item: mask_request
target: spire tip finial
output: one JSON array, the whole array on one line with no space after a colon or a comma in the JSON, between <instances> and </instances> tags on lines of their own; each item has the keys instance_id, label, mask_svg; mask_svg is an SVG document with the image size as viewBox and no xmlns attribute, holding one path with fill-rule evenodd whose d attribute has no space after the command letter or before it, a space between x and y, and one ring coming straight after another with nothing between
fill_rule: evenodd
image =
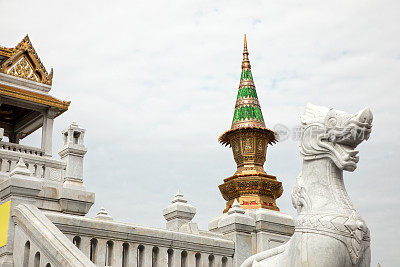
<instances>
[{"instance_id":1,"label":"spire tip finial","mask_svg":"<svg viewBox=\"0 0 400 267\"><path fill-rule=\"evenodd\" d=\"M248 57L248 53L249 55L247 48L247 41L246 34L244 34L244 47L243 54L242 69L246 68L250 69L251 67L250 68L250 63Z\"/></svg>"},{"instance_id":2,"label":"spire tip finial","mask_svg":"<svg viewBox=\"0 0 400 267\"><path fill-rule=\"evenodd\" d=\"M246 34L244 34L244 52L247 52L247 43Z\"/></svg>"}]
</instances>

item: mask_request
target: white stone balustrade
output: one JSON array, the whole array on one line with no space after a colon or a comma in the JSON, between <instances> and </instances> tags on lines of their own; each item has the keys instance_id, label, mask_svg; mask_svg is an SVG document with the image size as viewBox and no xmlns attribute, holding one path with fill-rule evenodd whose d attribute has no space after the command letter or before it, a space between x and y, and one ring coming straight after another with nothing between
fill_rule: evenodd
<instances>
[{"instance_id":1,"label":"white stone balustrade","mask_svg":"<svg viewBox=\"0 0 400 267\"><path fill-rule=\"evenodd\" d=\"M48 157L44 157L41 149L5 142L0 142L0 181L6 178L8 174L16 165L20 158L22 158L30 171L31 171L35 177L53 180L62 182L65 171L66 165L63 161L54 159Z\"/></svg>"},{"instance_id":2,"label":"white stone balustrade","mask_svg":"<svg viewBox=\"0 0 400 267\"><path fill-rule=\"evenodd\" d=\"M31 267L48 267L55 266L76 267L85 266L89 267L94 266L85 255L56 228L34 205L20 204L13 211L12 215L15 223L13 241L14 252L13 255L14 266Z\"/></svg>"},{"instance_id":3,"label":"white stone balustrade","mask_svg":"<svg viewBox=\"0 0 400 267\"><path fill-rule=\"evenodd\" d=\"M40 156L43 156L45 151L39 148L38 148L22 145L8 142L0 141L0 149L5 150L14 151L22 153Z\"/></svg>"},{"instance_id":4,"label":"white stone balustrade","mask_svg":"<svg viewBox=\"0 0 400 267\"><path fill-rule=\"evenodd\" d=\"M234 242L224 239L222 235L214 234L210 234L206 236L146 227L106 220L46 212L46 216L71 240L81 240L76 245L89 259L92 252L95 256L95 265L100 266L133 267L146 267L150 266L159 267L206 267L210 266L219 267L233 267ZM95 240L97 245L91 249L91 244L90 240ZM112 243L112 247L107 248L107 242ZM111 258L110 264L106 259Z\"/></svg>"}]
</instances>

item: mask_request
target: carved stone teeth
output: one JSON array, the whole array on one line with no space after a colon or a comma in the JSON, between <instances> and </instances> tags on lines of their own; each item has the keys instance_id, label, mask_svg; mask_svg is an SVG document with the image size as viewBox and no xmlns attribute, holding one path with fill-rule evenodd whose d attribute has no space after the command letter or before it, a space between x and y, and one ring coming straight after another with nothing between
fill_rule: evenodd
<instances>
[{"instance_id":1,"label":"carved stone teeth","mask_svg":"<svg viewBox=\"0 0 400 267\"><path fill-rule=\"evenodd\" d=\"M359 152L360 151L354 150L353 151L349 151L348 154L352 157L356 156Z\"/></svg>"}]
</instances>

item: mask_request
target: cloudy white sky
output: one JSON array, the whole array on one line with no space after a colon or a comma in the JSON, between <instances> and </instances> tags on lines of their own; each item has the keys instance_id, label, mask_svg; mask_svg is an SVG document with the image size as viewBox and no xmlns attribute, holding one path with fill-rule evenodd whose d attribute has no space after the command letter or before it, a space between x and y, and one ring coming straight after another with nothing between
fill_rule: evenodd
<instances>
[{"instance_id":1,"label":"cloudy white sky","mask_svg":"<svg viewBox=\"0 0 400 267\"><path fill-rule=\"evenodd\" d=\"M307 102L353 112L369 106L374 114L374 126L370 140L360 146L360 163L355 173L345 173L345 181L350 197L370 228L372 237L372 266L399 266L400 212L399 179L400 167L400 36L400 2L384 0L324 1L219 1L213 0L137 1L0 1L0 44L12 48L28 33L39 55L47 68L53 67L55 72L52 95L72 102L70 110L55 121L54 154L61 145L60 131L74 120L87 129L86 144L89 150L85 159L85 182L87 189L96 193L96 201L89 215L93 216L103 205L115 219L159 227L165 226L162 211L179 187L197 210L195 221L205 230L210 220L221 212L225 205L217 186L234 172L235 166L231 151L217 143L218 136L230 127L239 82L243 34L247 33L253 74L266 124L271 128L278 123L294 128ZM265 169L282 181L285 191L278 204L282 211L296 216L290 202L290 193L295 179L302 166L295 139L290 139L269 148ZM24 143L38 144L38 134L32 134Z\"/></svg>"}]
</instances>

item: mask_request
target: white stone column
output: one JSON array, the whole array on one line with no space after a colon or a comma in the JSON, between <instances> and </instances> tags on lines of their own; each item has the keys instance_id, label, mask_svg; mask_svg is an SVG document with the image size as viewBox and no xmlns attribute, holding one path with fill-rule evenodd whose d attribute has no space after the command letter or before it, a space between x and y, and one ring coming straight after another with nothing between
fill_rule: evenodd
<instances>
[{"instance_id":1,"label":"white stone column","mask_svg":"<svg viewBox=\"0 0 400 267\"><path fill-rule=\"evenodd\" d=\"M81 236L81 240L80 249L83 253L83 254L89 258L90 258L90 240L91 238L85 236Z\"/></svg>"},{"instance_id":2,"label":"white stone column","mask_svg":"<svg viewBox=\"0 0 400 267\"><path fill-rule=\"evenodd\" d=\"M222 265L222 256L218 255L214 255L214 267L221 267Z\"/></svg>"},{"instance_id":3,"label":"white stone column","mask_svg":"<svg viewBox=\"0 0 400 267\"><path fill-rule=\"evenodd\" d=\"M7 159L4 159L4 157L1 163L1 169L0 169L2 172L6 172L8 168L8 164Z\"/></svg>"},{"instance_id":4,"label":"white stone column","mask_svg":"<svg viewBox=\"0 0 400 267\"><path fill-rule=\"evenodd\" d=\"M119 241L114 241L113 244L113 249L112 262L112 266L121 267L122 265L122 258L123 246L123 242Z\"/></svg>"},{"instance_id":5,"label":"white stone column","mask_svg":"<svg viewBox=\"0 0 400 267\"><path fill-rule=\"evenodd\" d=\"M36 254L39 250L35 243L32 240L30 243L30 249L29 262L28 267L32 267L36 266L34 265L35 261L35 256ZM40 256L42 256L41 254Z\"/></svg>"},{"instance_id":6,"label":"white stone column","mask_svg":"<svg viewBox=\"0 0 400 267\"><path fill-rule=\"evenodd\" d=\"M166 267L168 263L168 257L167 248L161 247L157 247L159 248L158 252L158 256L157 267Z\"/></svg>"},{"instance_id":7,"label":"white stone column","mask_svg":"<svg viewBox=\"0 0 400 267\"><path fill-rule=\"evenodd\" d=\"M231 257L227 257L227 261L226 266L229 267L235 267L233 264L233 258Z\"/></svg>"},{"instance_id":8,"label":"white stone column","mask_svg":"<svg viewBox=\"0 0 400 267\"><path fill-rule=\"evenodd\" d=\"M150 267L152 264L152 258L153 250L152 252L153 246L149 245L145 245L144 248L145 246L144 253L144 262L143 266L148 266Z\"/></svg>"},{"instance_id":9,"label":"white stone column","mask_svg":"<svg viewBox=\"0 0 400 267\"><path fill-rule=\"evenodd\" d=\"M137 260L138 255L137 251L138 249L138 245L136 244L129 244L128 267L137 267L137 266L138 258Z\"/></svg>"},{"instance_id":10,"label":"white stone column","mask_svg":"<svg viewBox=\"0 0 400 267\"><path fill-rule=\"evenodd\" d=\"M209 267L209 263L208 265L209 259L208 261L209 254L207 253L201 253L200 264L201 267Z\"/></svg>"},{"instance_id":11,"label":"white stone column","mask_svg":"<svg viewBox=\"0 0 400 267\"><path fill-rule=\"evenodd\" d=\"M173 263L172 266L177 267L181 267L181 256L182 250L178 249L174 249L173 259Z\"/></svg>"},{"instance_id":12,"label":"white stone column","mask_svg":"<svg viewBox=\"0 0 400 267\"><path fill-rule=\"evenodd\" d=\"M11 163L10 167L10 171L12 171L16 166L18 162L14 160L12 160Z\"/></svg>"},{"instance_id":13,"label":"white stone column","mask_svg":"<svg viewBox=\"0 0 400 267\"><path fill-rule=\"evenodd\" d=\"M44 151L45 156L47 156L51 157L52 155L52 139L53 127L54 119L46 113L46 114L43 115L42 137L42 142L41 146Z\"/></svg>"},{"instance_id":14,"label":"white stone column","mask_svg":"<svg viewBox=\"0 0 400 267\"><path fill-rule=\"evenodd\" d=\"M29 260L28 267L34 267L34 262L36 250L35 246L33 242L30 242Z\"/></svg>"},{"instance_id":15,"label":"white stone column","mask_svg":"<svg viewBox=\"0 0 400 267\"><path fill-rule=\"evenodd\" d=\"M95 262L96 266L105 266L106 247L106 244L107 240L102 239L98 239L96 255L95 254L96 260Z\"/></svg>"},{"instance_id":16,"label":"white stone column","mask_svg":"<svg viewBox=\"0 0 400 267\"><path fill-rule=\"evenodd\" d=\"M191 251L186 252L188 253L187 256L187 264L188 262L187 266L190 267L196 267L196 263L195 252Z\"/></svg>"}]
</instances>

